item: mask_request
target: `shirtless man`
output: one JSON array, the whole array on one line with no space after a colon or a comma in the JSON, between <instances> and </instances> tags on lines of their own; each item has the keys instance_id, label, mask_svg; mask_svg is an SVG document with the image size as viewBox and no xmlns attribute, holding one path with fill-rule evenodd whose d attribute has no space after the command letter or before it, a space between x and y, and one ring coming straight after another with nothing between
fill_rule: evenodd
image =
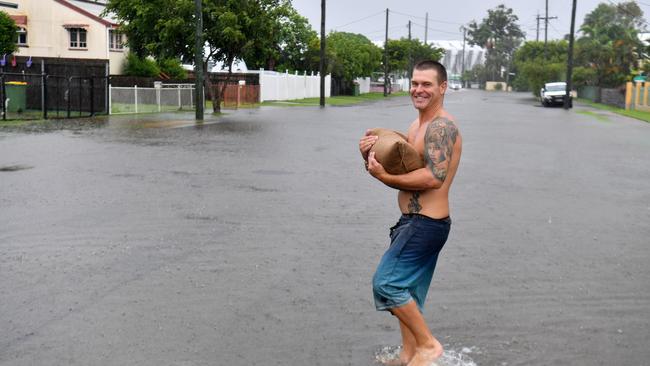
<instances>
[{"instance_id":1,"label":"shirtless man","mask_svg":"<svg viewBox=\"0 0 650 366\"><path fill-rule=\"evenodd\" d=\"M373 279L373 291L377 310L387 310L399 319L402 341L402 348L399 360L394 360L396 365L428 366L442 355L443 349L441 344L431 333L422 315L423 304L431 281L439 253L447 239L451 224L448 199L449 190L458 167L461 155L462 139L452 116L443 109L443 98L448 85L445 67L436 61L423 61L414 66L410 91L413 104L419 113L418 118L409 126L408 141L423 157L426 166L403 175L390 175L375 158L374 153L368 153L378 137L366 135L360 139L359 148L371 175L386 185L399 190L398 202L402 215L396 225L390 229L391 244L381 259Z\"/></svg>"}]
</instances>

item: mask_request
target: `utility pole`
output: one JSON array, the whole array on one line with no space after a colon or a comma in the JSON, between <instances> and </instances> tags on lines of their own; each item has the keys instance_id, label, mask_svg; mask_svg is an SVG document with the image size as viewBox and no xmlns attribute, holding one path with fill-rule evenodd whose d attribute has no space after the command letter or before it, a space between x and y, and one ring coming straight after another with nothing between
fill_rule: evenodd
<instances>
[{"instance_id":1,"label":"utility pole","mask_svg":"<svg viewBox=\"0 0 650 366\"><path fill-rule=\"evenodd\" d=\"M428 35L428 11L425 16L425 31L424 40L424 44L427 45Z\"/></svg>"},{"instance_id":2,"label":"utility pole","mask_svg":"<svg viewBox=\"0 0 650 366\"><path fill-rule=\"evenodd\" d=\"M539 39L539 29L540 25L539 22L541 18L540 19L539 13L539 11L536 18L537 22L536 33L536 40L538 43Z\"/></svg>"},{"instance_id":3,"label":"utility pole","mask_svg":"<svg viewBox=\"0 0 650 366\"><path fill-rule=\"evenodd\" d=\"M577 0L573 0L572 11L572 16L570 34L568 55L567 74L566 88L566 92L564 100L564 109L567 110L572 106L569 102L570 95L572 87L572 80L573 58L574 32L576 9Z\"/></svg>"},{"instance_id":4,"label":"utility pole","mask_svg":"<svg viewBox=\"0 0 650 366\"><path fill-rule=\"evenodd\" d=\"M202 0L195 0L195 27L196 25L195 34L195 66L194 70L195 74L195 111L196 115L195 116L196 120L202 121L204 118L204 106L203 87L204 83L203 66L204 49L203 34L202 7Z\"/></svg>"},{"instance_id":5,"label":"utility pole","mask_svg":"<svg viewBox=\"0 0 650 366\"><path fill-rule=\"evenodd\" d=\"M412 51L410 41L409 44L409 61L408 68L409 68L407 73L409 80L409 84L412 77L412 62L413 64L412 55ZM411 22L409 19L408 26L408 40L411 41Z\"/></svg>"},{"instance_id":6,"label":"utility pole","mask_svg":"<svg viewBox=\"0 0 650 366\"><path fill-rule=\"evenodd\" d=\"M408 25L408 39L410 42L411 38L411 20L409 20Z\"/></svg>"},{"instance_id":7,"label":"utility pole","mask_svg":"<svg viewBox=\"0 0 650 366\"><path fill-rule=\"evenodd\" d=\"M388 34L389 14L389 10L387 7L386 12L386 22L385 39L384 50L385 48L384 57L384 97L388 96L388 54L387 50Z\"/></svg>"},{"instance_id":8,"label":"utility pole","mask_svg":"<svg viewBox=\"0 0 650 366\"><path fill-rule=\"evenodd\" d=\"M326 39L325 30L326 8L326 0L321 0L321 28L320 51L319 73L320 75L320 104L321 108L325 106L325 61Z\"/></svg>"},{"instance_id":9,"label":"utility pole","mask_svg":"<svg viewBox=\"0 0 650 366\"><path fill-rule=\"evenodd\" d=\"M544 18L545 22L545 26L544 43L544 58L546 61L548 57L547 52L547 47L548 23L549 19L557 19L557 17L549 17L548 14L548 0L545 1L546 7L546 14Z\"/></svg>"},{"instance_id":10,"label":"utility pole","mask_svg":"<svg viewBox=\"0 0 650 366\"><path fill-rule=\"evenodd\" d=\"M461 66L461 80L463 79L465 70L465 54L466 34L466 28L465 26L461 26L461 30L463 31L463 44Z\"/></svg>"}]
</instances>

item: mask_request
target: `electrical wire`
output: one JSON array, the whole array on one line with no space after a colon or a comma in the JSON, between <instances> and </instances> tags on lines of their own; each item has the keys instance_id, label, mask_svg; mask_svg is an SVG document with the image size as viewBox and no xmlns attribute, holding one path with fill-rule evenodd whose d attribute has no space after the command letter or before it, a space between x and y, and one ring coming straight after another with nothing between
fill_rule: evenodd
<instances>
[{"instance_id":1,"label":"electrical wire","mask_svg":"<svg viewBox=\"0 0 650 366\"><path fill-rule=\"evenodd\" d=\"M385 11L382 10L382 11L359 19L345 24L340 26L334 27L334 29L339 29L355 23L374 17L381 14L385 12Z\"/></svg>"}]
</instances>

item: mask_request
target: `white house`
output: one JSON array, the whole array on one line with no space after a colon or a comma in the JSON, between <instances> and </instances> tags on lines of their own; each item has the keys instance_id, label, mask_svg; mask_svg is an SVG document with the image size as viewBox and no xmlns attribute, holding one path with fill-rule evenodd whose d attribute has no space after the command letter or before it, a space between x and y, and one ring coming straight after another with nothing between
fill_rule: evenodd
<instances>
[{"instance_id":1,"label":"white house","mask_svg":"<svg viewBox=\"0 0 650 366\"><path fill-rule=\"evenodd\" d=\"M107 0L1 0L0 5L0 10L9 14L20 28L18 42L19 49L16 55L30 57L35 57L108 60L111 74L120 74L125 60L127 51L124 45L125 37L118 30L118 23L111 15L102 16Z\"/></svg>"}]
</instances>

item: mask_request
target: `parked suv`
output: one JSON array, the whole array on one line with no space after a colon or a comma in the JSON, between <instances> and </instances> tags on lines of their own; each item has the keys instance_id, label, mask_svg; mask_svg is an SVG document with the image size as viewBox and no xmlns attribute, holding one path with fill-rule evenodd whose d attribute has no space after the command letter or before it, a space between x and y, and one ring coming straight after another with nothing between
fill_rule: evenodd
<instances>
[{"instance_id":1,"label":"parked suv","mask_svg":"<svg viewBox=\"0 0 650 366\"><path fill-rule=\"evenodd\" d=\"M540 100L543 106L546 107L553 105L563 105L566 94L566 82L553 82L549 83L546 83L540 92ZM572 97L570 93L569 98L569 107L572 107Z\"/></svg>"}]
</instances>

